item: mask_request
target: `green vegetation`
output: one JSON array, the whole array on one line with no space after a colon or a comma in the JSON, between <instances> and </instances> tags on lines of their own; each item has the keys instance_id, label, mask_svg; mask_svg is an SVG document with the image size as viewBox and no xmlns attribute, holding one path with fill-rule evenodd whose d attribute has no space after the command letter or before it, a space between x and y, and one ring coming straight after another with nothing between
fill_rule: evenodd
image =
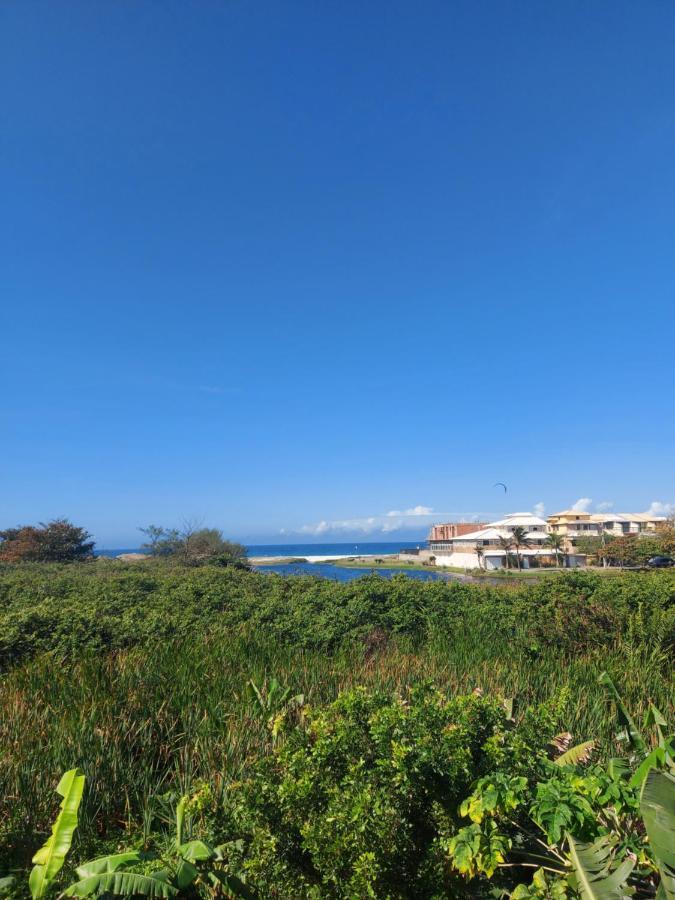
<instances>
[{"instance_id":1,"label":"green vegetation","mask_svg":"<svg viewBox=\"0 0 675 900\"><path fill-rule=\"evenodd\" d=\"M141 550L153 557L176 562L182 565L213 565L247 567L247 551L243 545L225 539L220 529L200 527L188 521L181 529L152 525L138 529L146 536L147 542L142 545Z\"/></svg>"},{"instance_id":2,"label":"green vegetation","mask_svg":"<svg viewBox=\"0 0 675 900\"><path fill-rule=\"evenodd\" d=\"M58 519L48 523L41 523L37 526L24 525L0 531L0 563L35 562L71 562L91 558L94 545L85 529L74 525L65 519Z\"/></svg>"},{"instance_id":3,"label":"green vegetation","mask_svg":"<svg viewBox=\"0 0 675 900\"><path fill-rule=\"evenodd\" d=\"M626 573L608 580L594 573L568 572L503 586L414 581L399 574L389 581L373 574L349 583L252 573L232 567L167 565L161 560L130 564L100 560L76 565L19 565L0 568L0 878L15 874L10 893L26 895L31 858L48 839L56 811L53 790L63 773L78 767L87 777L72 849L45 888L81 896L109 891L121 893L335 897L485 896L494 886L516 897L575 897L581 882L627 872L627 853L636 857L628 882L650 897L659 879L656 844L644 838L657 790L647 769L668 770L673 751L664 722L673 715L672 654L675 643L675 572ZM545 860L528 869L518 851L534 854L536 841ZM632 743L620 750L615 739L617 714Z\"/></svg>"},{"instance_id":4,"label":"green vegetation","mask_svg":"<svg viewBox=\"0 0 675 900\"><path fill-rule=\"evenodd\" d=\"M675 527L670 519L666 524L652 534L613 536L608 535L587 537L575 539L574 544L580 552L586 554L590 563L608 566L643 566L652 556L671 556L675 554Z\"/></svg>"}]
</instances>

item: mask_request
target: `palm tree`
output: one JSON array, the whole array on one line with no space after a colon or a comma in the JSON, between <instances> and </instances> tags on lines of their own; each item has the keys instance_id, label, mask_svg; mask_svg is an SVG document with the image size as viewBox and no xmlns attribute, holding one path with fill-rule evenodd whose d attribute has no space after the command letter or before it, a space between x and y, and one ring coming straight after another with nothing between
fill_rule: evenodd
<instances>
[{"instance_id":1,"label":"palm tree","mask_svg":"<svg viewBox=\"0 0 675 900\"><path fill-rule=\"evenodd\" d=\"M564 553L565 547L565 541L563 535L553 532L548 534L548 535L544 542L544 545L552 550L556 559L556 565L560 567L560 556L561 552Z\"/></svg>"},{"instance_id":2,"label":"palm tree","mask_svg":"<svg viewBox=\"0 0 675 900\"><path fill-rule=\"evenodd\" d=\"M481 569L483 568L484 552L482 546L476 545L476 553L478 560L478 568Z\"/></svg>"},{"instance_id":3,"label":"palm tree","mask_svg":"<svg viewBox=\"0 0 675 900\"><path fill-rule=\"evenodd\" d=\"M511 534L511 543L516 553L517 564L519 572L521 569L521 562L520 549L524 547L531 547L531 542L527 536L527 531L525 527L521 526L515 526Z\"/></svg>"},{"instance_id":4,"label":"palm tree","mask_svg":"<svg viewBox=\"0 0 675 900\"><path fill-rule=\"evenodd\" d=\"M498 540L500 548L505 551L505 566L508 570L510 567L510 560L509 553L513 546L513 542L510 535L507 537L500 536Z\"/></svg>"}]
</instances>

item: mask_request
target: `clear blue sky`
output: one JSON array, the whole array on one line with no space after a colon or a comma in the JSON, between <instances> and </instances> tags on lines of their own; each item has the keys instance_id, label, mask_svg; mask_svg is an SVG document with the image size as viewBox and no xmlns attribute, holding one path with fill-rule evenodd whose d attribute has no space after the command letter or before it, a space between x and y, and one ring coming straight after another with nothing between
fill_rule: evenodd
<instances>
[{"instance_id":1,"label":"clear blue sky","mask_svg":"<svg viewBox=\"0 0 675 900\"><path fill-rule=\"evenodd\" d=\"M302 2L23 0L0 6L0 84L3 118L0 152L1 417L0 516L2 526L65 515L89 528L102 546L133 546L137 525L196 517L242 539L344 538L423 533L430 517L384 516L420 506L446 514L521 511L543 501L549 513L583 498L628 510L675 502L675 366L675 4L622 2Z\"/></svg>"}]
</instances>

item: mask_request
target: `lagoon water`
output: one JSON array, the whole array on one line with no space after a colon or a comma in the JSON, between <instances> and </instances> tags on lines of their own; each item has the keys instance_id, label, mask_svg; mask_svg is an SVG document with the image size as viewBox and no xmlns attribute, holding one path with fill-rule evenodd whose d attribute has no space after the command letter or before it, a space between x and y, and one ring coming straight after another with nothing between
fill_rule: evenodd
<instances>
[{"instance_id":1,"label":"lagoon water","mask_svg":"<svg viewBox=\"0 0 675 900\"><path fill-rule=\"evenodd\" d=\"M448 580L448 575L436 572L416 569L393 568L389 569L385 568L370 569L366 568L345 568L329 564L315 563L291 563L293 564L266 565L256 566L255 571L262 573L271 573L283 575L306 575L344 582L360 578L375 572L379 575L385 577L391 577L397 574L404 574L408 577L425 581Z\"/></svg>"}]
</instances>

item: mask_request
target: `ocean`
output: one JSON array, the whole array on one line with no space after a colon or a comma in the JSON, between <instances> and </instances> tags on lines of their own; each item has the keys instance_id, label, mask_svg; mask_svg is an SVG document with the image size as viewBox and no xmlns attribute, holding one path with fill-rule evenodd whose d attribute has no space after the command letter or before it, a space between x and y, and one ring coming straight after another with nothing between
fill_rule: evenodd
<instances>
[{"instance_id":1,"label":"ocean","mask_svg":"<svg viewBox=\"0 0 675 900\"><path fill-rule=\"evenodd\" d=\"M422 548L426 545L424 541L411 542L402 541L398 542L324 543L309 543L262 545L247 545L249 555L253 557L295 557L328 556L377 555L387 555L394 554L404 549L411 549Z\"/></svg>"},{"instance_id":2,"label":"ocean","mask_svg":"<svg viewBox=\"0 0 675 900\"><path fill-rule=\"evenodd\" d=\"M398 542L328 543L267 544L263 545L252 544L246 545L249 555L253 557L278 557L283 558L294 557L327 556L374 555L390 555L404 549L425 548L425 541L400 541ZM138 548L123 548L119 549L95 549L95 555L113 557L125 553L143 552Z\"/></svg>"}]
</instances>

